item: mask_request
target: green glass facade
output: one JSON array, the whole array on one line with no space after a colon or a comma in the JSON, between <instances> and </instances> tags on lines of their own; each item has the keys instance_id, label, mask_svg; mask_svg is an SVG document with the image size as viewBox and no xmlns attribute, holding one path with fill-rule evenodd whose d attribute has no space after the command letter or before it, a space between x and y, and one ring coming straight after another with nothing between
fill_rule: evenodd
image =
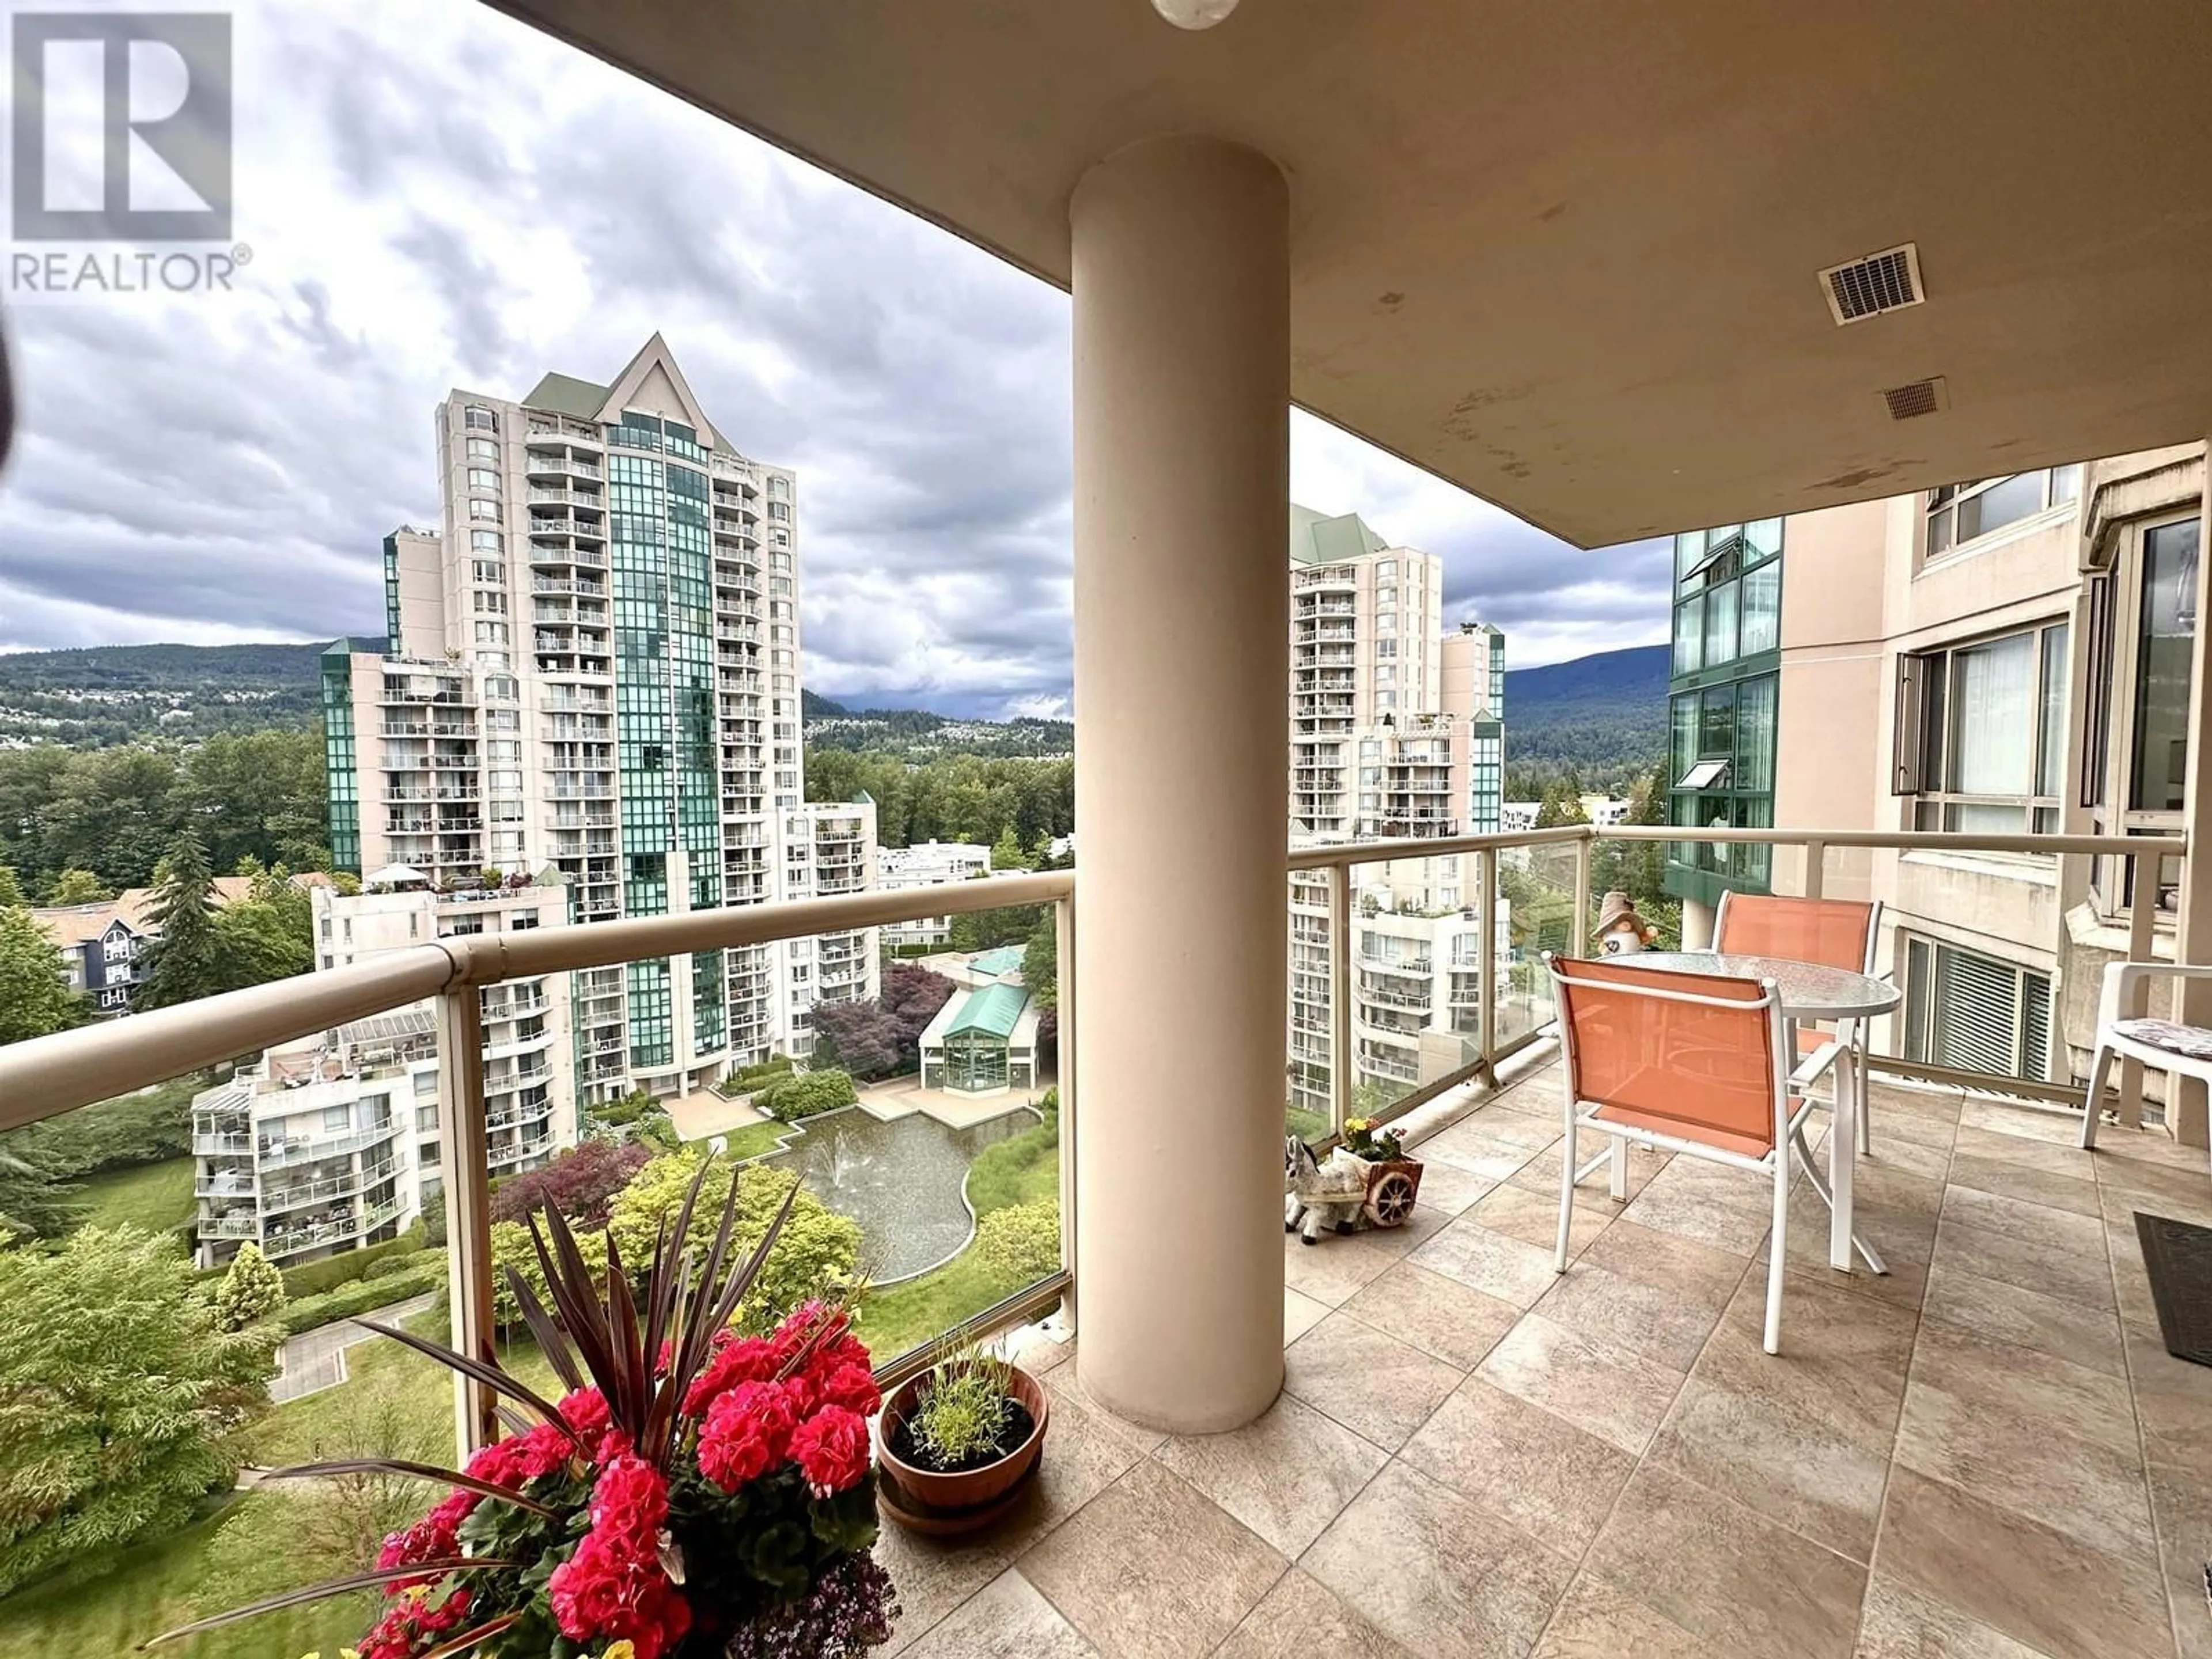
<instances>
[{"instance_id":1,"label":"green glass facade","mask_svg":"<svg viewBox=\"0 0 2212 1659\"><path fill-rule=\"evenodd\" d=\"M632 411L606 428L610 558L616 640L617 758L625 915L641 917L669 911L672 852L688 854L688 898L695 909L721 902L720 830L716 742L708 456L691 428ZM665 959L632 965L629 975L631 1064L643 1069L674 1064L671 965ZM719 955L693 957L692 1008L695 1053L722 1047L727 1030L726 993Z\"/></svg>"},{"instance_id":2,"label":"green glass facade","mask_svg":"<svg viewBox=\"0 0 2212 1659\"><path fill-rule=\"evenodd\" d=\"M1679 827L1768 828L1772 826L1784 520L1775 519L1685 533L1674 538L1674 589L1668 742L1669 821ZM1727 890L1766 891L1771 876L1771 852L1766 847L1717 846L1686 842L1668 843L1664 889L1677 897L1711 904Z\"/></svg>"},{"instance_id":3,"label":"green glass facade","mask_svg":"<svg viewBox=\"0 0 2212 1659\"><path fill-rule=\"evenodd\" d=\"M349 641L340 639L325 651L320 659L321 690L325 727L330 842L334 868L361 873L361 843L356 732L351 696ZM387 538L387 558L392 544Z\"/></svg>"}]
</instances>

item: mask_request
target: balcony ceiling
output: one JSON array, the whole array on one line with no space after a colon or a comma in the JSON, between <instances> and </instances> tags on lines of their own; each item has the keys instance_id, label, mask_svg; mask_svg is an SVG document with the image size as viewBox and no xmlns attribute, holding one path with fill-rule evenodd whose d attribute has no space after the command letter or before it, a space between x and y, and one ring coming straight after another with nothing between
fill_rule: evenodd
<instances>
[{"instance_id":1,"label":"balcony ceiling","mask_svg":"<svg viewBox=\"0 0 2212 1659\"><path fill-rule=\"evenodd\" d=\"M1202 131L1250 143L1285 165L1293 189L1293 393L1304 407L1582 545L1895 493L1905 488L2201 437L2212 429L2212 7L2183 0L2091 8L2065 0L2009 0L2002 9L1887 0L1837 9L1719 0L1692 8L1631 0L1246 0L1223 26L1197 35L1170 28L1141 0L493 0L503 7L1064 287L1069 276L1068 195L1087 166L1125 143L1170 131ZM1838 329L1814 280L1816 270L1910 240L1919 245L1928 304ZM1947 379L1948 410L1894 423L1878 392L1933 374Z\"/></svg>"}]
</instances>

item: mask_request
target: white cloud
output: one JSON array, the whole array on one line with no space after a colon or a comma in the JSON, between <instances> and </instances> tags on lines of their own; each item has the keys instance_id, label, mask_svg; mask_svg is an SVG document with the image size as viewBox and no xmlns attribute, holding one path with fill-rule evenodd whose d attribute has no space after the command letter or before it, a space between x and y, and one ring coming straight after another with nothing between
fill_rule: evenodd
<instances>
[{"instance_id":1,"label":"white cloud","mask_svg":"<svg viewBox=\"0 0 2212 1659\"><path fill-rule=\"evenodd\" d=\"M710 414L738 447L800 470L807 683L830 695L980 712L1063 706L1070 675L1068 302L989 257L487 7L437 0L248 0L236 9L238 236L253 252L234 294L19 302L13 314L25 439L0 491L0 648L149 641L318 638L381 631L380 538L398 523L435 518L429 415L452 386L520 395L545 369L608 378L656 328L665 334ZM1663 631L1665 572L1646 548L1577 555L1509 515L1302 414L1292 416L1293 495L1320 509L1360 512L1391 538L1444 555L1450 607L1506 626L1516 664L1646 641Z\"/></svg>"}]
</instances>

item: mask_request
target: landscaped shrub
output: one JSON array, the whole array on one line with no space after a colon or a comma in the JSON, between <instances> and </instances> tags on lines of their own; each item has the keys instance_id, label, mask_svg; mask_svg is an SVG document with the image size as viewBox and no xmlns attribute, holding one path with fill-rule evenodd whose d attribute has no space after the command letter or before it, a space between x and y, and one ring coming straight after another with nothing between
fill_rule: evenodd
<instances>
[{"instance_id":1,"label":"landscaped shrub","mask_svg":"<svg viewBox=\"0 0 2212 1659\"><path fill-rule=\"evenodd\" d=\"M418 1220L392 1240L282 1270L287 1295L294 1299L320 1295L362 1279L373 1263L386 1257L410 1255L424 1249L422 1224Z\"/></svg>"},{"instance_id":2,"label":"landscaped shrub","mask_svg":"<svg viewBox=\"0 0 2212 1659\"><path fill-rule=\"evenodd\" d=\"M860 1254L860 1231L855 1221L830 1211L813 1194L801 1188L758 1279L745 1312L750 1321L774 1320L811 1296L836 1289L853 1279ZM793 1184L793 1176L775 1164L733 1165L726 1159L714 1158L702 1186L687 1235L693 1247L702 1251L712 1244L734 1173L739 1185L732 1248L747 1251L756 1247ZM608 1229L629 1264L649 1261L659 1227L672 1224L702 1155L681 1152L654 1158L613 1201ZM586 1261L597 1260L586 1245Z\"/></svg>"},{"instance_id":3,"label":"landscaped shrub","mask_svg":"<svg viewBox=\"0 0 2212 1659\"><path fill-rule=\"evenodd\" d=\"M744 1094L776 1078L790 1074L796 1067L792 1057L787 1054L775 1054L763 1060L732 1070L725 1079L720 1089L726 1094Z\"/></svg>"},{"instance_id":4,"label":"landscaped shrub","mask_svg":"<svg viewBox=\"0 0 2212 1659\"><path fill-rule=\"evenodd\" d=\"M1060 1204L1050 1200L994 1210L980 1218L972 1249L994 1281L1010 1291L1032 1283L1060 1269L1061 1238Z\"/></svg>"},{"instance_id":5,"label":"landscaped shrub","mask_svg":"<svg viewBox=\"0 0 2212 1659\"><path fill-rule=\"evenodd\" d=\"M289 1335L345 1319L356 1317L391 1304L443 1288L447 1281L446 1252L418 1249L400 1262L397 1270L375 1279L361 1279L320 1295L295 1299L284 1307L276 1322Z\"/></svg>"},{"instance_id":6,"label":"landscaped shrub","mask_svg":"<svg viewBox=\"0 0 2212 1659\"><path fill-rule=\"evenodd\" d=\"M769 1083L754 1091L750 1102L754 1108L784 1122L858 1103L858 1097L852 1077L842 1070L830 1069L788 1075Z\"/></svg>"},{"instance_id":7,"label":"landscaped shrub","mask_svg":"<svg viewBox=\"0 0 2212 1659\"><path fill-rule=\"evenodd\" d=\"M273 1317L283 1307L287 1297L281 1273L267 1260L255 1243L248 1241L241 1244L215 1292L214 1305L223 1330L239 1331Z\"/></svg>"}]
</instances>

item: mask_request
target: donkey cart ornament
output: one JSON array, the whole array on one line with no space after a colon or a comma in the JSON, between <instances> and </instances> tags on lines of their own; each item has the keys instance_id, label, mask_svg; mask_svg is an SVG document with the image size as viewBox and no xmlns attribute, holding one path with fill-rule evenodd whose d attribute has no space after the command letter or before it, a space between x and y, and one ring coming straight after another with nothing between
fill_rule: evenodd
<instances>
[{"instance_id":1,"label":"donkey cart ornament","mask_svg":"<svg viewBox=\"0 0 2212 1659\"><path fill-rule=\"evenodd\" d=\"M1344 1234L1357 1231L1367 1199L1369 1164L1340 1146L1323 1163L1300 1138L1291 1134L1285 1140L1285 1232L1298 1231L1303 1244L1314 1245L1323 1225Z\"/></svg>"}]
</instances>

